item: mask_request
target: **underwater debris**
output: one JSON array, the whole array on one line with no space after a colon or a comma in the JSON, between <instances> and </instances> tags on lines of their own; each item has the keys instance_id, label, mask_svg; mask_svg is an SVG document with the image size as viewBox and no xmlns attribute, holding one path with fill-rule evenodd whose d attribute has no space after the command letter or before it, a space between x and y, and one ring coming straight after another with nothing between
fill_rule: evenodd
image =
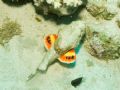
<instances>
[{"instance_id":1,"label":"underwater debris","mask_svg":"<svg viewBox=\"0 0 120 90\"><path fill-rule=\"evenodd\" d=\"M52 13L58 15L58 16L69 15L75 12L80 5L82 4L82 0L34 0L34 3L35 5L38 9L40 12L42 10L45 14L50 13Z\"/></svg>"},{"instance_id":2,"label":"underwater debris","mask_svg":"<svg viewBox=\"0 0 120 90\"><path fill-rule=\"evenodd\" d=\"M120 58L120 54L119 50L120 46L120 40L119 42L120 38L120 37L119 33L120 34L118 29L117 28L116 30L114 26L114 30L115 35L109 35L109 31L110 33L112 29L113 30L110 26L110 24L105 24L105 25L102 26L104 27L106 25L107 28L101 29L102 30L98 29L103 27L100 26L102 25L98 26L97 25L94 27L98 27L97 29L99 30L95 31L95 28L93 31L93 28L88 27L86 31L86 40L84 44L85 47L89 53L93 56L94 56L99 59L108 60L112 60ZM109 27L107 27L107 25L109 25ZM102 32L103 31L105 32Z\"/></svg>"},{"instance_id":3,"label":"underwater debris","mask_svg":"<svg viewBox=\"0 0 120 90\"><path fill-rule=\"evenodd\" d=\"M72 80L71 83L72 86L76 87L81 84L81 83L83 79L83 77L79 77L79 78Z\"/></svg>"},{"instance_id":4,"label":"underwater debris","mask_svg":"<svg viewBox=\"0 0 120 90\"><path fill-rule=\"evenodd\" d=\"M37 22L41 22L43 20L37 15L36 14L35 19Z\"/></svg>"},{"instance_id":5,"label":"underwater debris","mask_svg":"<svg viewBox=\"0 0 120 90\"><path fill-rule=\"evenodd\" d=\"M16 35L20 35L22 31L21 30L20 26L17 22L8 20L7 22L6 20L5 24L4 22L0 28L0 44L3 45L6 43L7 43Z\"/></svg>"}]
</instances>

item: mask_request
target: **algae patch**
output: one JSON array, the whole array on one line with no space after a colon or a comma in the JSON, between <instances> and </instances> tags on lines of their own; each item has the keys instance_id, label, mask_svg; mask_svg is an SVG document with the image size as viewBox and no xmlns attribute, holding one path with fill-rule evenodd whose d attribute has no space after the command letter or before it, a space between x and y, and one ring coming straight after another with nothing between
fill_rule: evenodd
<instances>
[{"instance_id":1,"label":"algae patch","mask_svg":"<svg viewBox=\"0 0 120 90\"><path fill-rule=\"evenodd\" d=\"M120 20L117 20L116 22L119 28L120 28Z\"/></svg>"},{"instance_id":2,"label":"algae patch","mask_svg":"<svg viewBox=\"0 0 120 90\"><path fill-rule=\"evenodd\" d=\"M20 26L17 22L8 20L5 22L4 22L0 28L0 44L3 45L6 43L7 43L16 35L20 35L22 31L21 30Z\"/></svg>"},{"instance_id":3,"label":"algae patch","mask_svg":"<svg viewBox=\"0 0 120 90\"><path fill-rule=\"evenodd\" d=\"M118 42L112 39L115 37L109 37L103 33L101 31L101 33L93 31L95 32L93 32L89 30L87 30L87 34L85 43L85 47L90 54L100 59L109 60L111 60L112 58L112 60L120 58L120 50L119 52L120 48L120 42Z\"/></svg>"}]
</instances>

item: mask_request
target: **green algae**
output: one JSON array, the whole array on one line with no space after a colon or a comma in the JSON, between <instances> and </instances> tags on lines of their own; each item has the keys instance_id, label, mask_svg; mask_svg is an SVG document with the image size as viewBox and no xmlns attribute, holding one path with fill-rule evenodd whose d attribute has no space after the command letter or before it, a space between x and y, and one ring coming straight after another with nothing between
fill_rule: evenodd
<instances>
[{"instance_id":1,"label":"green algae","mask_svg":"<svg viewBox=\"0 0 120 90\"><path fill-rule=\"evenodd\" d=\"M94 56L99 59L108 60L114 60L120 58L120 42L118 42L114 40L112 39L114 38L109 37L105 34L101 32L98 32L92 31L88 29L87 28L86 40L84 45L88 52L93 56Z\"/></svg>"},{"instance_id":2,"label":"green algae","mask_svg":"<svg viewBox=\"0 0 120 90\"><path fill-rule=\"evenodd\" d=\"M116 22L119 28L120 28L120 20L117 20Z\"/></svg>"},{"instance_id":3,"label":"green algae","mask_svg":"<svg viewBox=\"0 0 120 90\"><path fill-rule=\"evenodd\" d=\"M107 10L104 6L99 7L95 5L88 7L87 9L90 14L97 19L101 19L110 20L115 17L116 13L112 13Z\"/></svg>"},{"instance_id":4,"label":"green algae","mask_svg":"<svg viewBox=\"0 0 120 90\"><path fill-rule=\"evenodd\" d=\"M17 22L9 20L6 20L8 21L4 22L0 28L0 44L3 45L6 43L7 43L16 35L20 35L22 31L21 30L20 26Z\"/></svg>"}]
</instances>

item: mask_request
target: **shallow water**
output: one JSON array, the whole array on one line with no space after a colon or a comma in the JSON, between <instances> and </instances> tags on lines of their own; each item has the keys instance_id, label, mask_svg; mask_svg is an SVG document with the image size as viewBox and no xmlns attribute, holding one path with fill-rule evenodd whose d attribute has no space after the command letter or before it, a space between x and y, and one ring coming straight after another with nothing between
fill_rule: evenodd
<instances>
[{"instance_id":1,"label":"shallow water","mask_svg":"<svg viewBox=\"0 0 120 90\"><path fill-rule=\"evenodd\" d=\"M17 36L15 36L4 46L0 46L0 90L119 90L120 88L120 84L119 86L120 80L120 60L111 61L107 62L102 60L99 60L89 54L81 44L77 48L76 46L77 58L76 63L68 65L62 63L58 61L54 62L53 64L49 66L46 72L43 72L37 71L37 69L43 57L46 52L45 47L44 49L43 38L44 36L52 33L57 34L60 28L67 25L76 20L76 14L74 14L71 20L71 17L63 17L61 18L54 15L45 16L41 14L37 14L32 4L33 3L26 3L25 5L15 6L0 1L0 27L6 18L8 18L11 20L15 21L20 24L22 32L22 34ZM83 77L83 79L81 83L76 87L71 86L71 81L79 77ZM32 74L35 74L35 76L29 80L27 81L28 77ZM78 19L80 19L80 15L78 13L77 15ZM38 18L36 21L36 17Z\"/></svg>"}]
</instances>

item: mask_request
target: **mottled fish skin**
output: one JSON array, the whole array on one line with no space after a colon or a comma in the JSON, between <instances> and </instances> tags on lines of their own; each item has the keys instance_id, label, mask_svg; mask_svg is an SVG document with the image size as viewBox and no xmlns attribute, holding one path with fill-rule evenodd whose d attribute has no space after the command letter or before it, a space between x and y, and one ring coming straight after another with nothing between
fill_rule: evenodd
<instances>
[{"instance_id":1,"label":"mottled fish skin","mask_svg":"<svg viewBox=\"0 0 120 90\"><path fill-rule=\"evenodd\" d=\"M53 45L51 48L46 54L43 58L43 60L40 64L38 69L42 71L45 71L47 69L48 65L55 61L59 56L54 49Z\"/></svg>"},{"instance_id":2,"label":"mottled fish skin","mask_svg":"<svg viewBox=\"0 0 120 90\"><path fill-rule=\"evenodd\" d=\"M76 58L76 54L74 49L72 49L70 50L64 54L59 57L58 60L63 63L69 64L75 62ZM44 41L45 48L48 50L50 50L50 49L54 44L54 43L58 37L58 35L56 34L52 34L45 36Z\"/></svg>"}]
</instances>

